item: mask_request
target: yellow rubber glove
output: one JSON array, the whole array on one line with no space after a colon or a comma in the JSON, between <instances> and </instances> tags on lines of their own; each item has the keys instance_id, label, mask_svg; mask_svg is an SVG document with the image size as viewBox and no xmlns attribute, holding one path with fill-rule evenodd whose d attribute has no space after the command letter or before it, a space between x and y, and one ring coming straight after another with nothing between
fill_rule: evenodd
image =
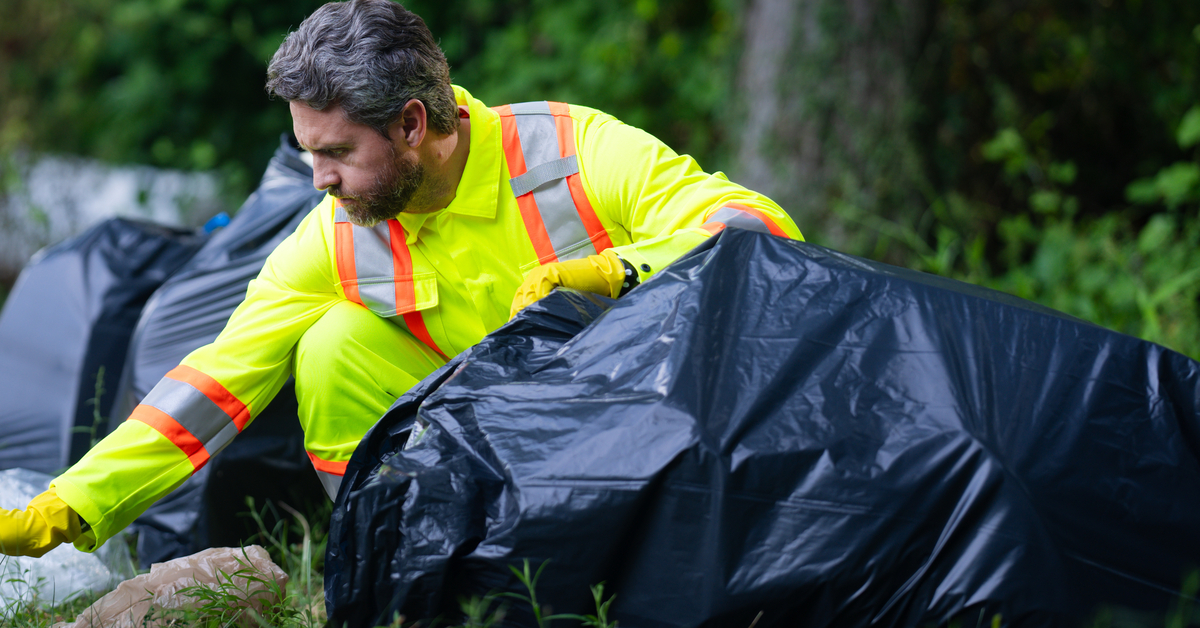
<instances>
[{"instance_id":1,"label":"yellow rubber glove","mask_svg":"<svg viewBox=\"0 0 1200 628\"><path fill-rule=\"evenodd\" d=\"M555 288L561 286L615 298L619 293L625 280L625 268L616 253L610 250L606 250L597 255L592 255L582 259L547 264L533 269L526 277L524 282L515 293L510 312L510 319L522 309L548 294Z\"/></svg>"},{"instance_id":2,"label":"yellow rubber glove","mask_svg":"<svg viewBox=\"0 0 1200 628\"><path fill-rule=\"evenodd\" d=\"M32 500L26 510L12 510L0 509L0 553L15 556L40 557L63 542L72 542L81 534L81 520L71 508L57 496L56 490L52 487Z\"/></svg>"}]
</instances>

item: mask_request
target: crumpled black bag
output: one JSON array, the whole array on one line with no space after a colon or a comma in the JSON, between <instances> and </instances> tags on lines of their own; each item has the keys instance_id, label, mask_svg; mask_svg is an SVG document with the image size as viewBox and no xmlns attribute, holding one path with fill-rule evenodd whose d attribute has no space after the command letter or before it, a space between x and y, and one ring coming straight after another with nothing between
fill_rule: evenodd
<instances>
[{"instance_id":1,"label":"crumpled black bag","mask_svg":"<svg viewBox=\"0 0 1200 628\"><path fill-rule=\"evenodd\" d=\"M547 564L536 593L556 612L592 612L590 585L601 582L616 596L610 614L623 628L682 626L773 626L928 626L958 618L988 626L997 613L1006 626L1077 626L1106 605L1162 614L1174 601L1183 578L1200 564L1200 365L1180 354L996 292L757 233L729 229L603 311L597 299L559 290L435 373L396 403L356 449L336 503L326 560L326 599L332 625L376 625L395 616L458 618L459 597L522 590L509 566ZM533 625L526 605L509 599L508 625Z\"/></svg>"},{"instance_id":2,"label":"crumpled black bag","mask_svg":"<svg viewBox=\"0 0 1200 628\"><path fill-rule=\"evenodd\" d=\"M103 418L114 404L113 392L126 360L126 349L141 312L152 294L206 242L205 235L128 218L110 218L67 240L39 251L22 271L0 314L0 469L24 468L52 475L83 457L94 438L106 434Z\"/></svg>"}]
</instances>

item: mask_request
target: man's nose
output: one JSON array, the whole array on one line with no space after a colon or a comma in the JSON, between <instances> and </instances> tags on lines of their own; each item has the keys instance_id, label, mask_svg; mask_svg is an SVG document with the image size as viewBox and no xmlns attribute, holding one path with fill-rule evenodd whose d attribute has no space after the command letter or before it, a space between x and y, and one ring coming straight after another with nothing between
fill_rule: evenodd
<instances>
[{"instance_id":1,"label":"man's nose","mask_svg":"<svg viewBox=\"0 0 1200 628\"><path fill-rule=\"evenodd\" d=\"M313 183L315 188L323 191L340 183L340 179L335 168L333 168L328 159L324 158L319 155L314 155L313 164Z\"/></svg>"}]
</instances>

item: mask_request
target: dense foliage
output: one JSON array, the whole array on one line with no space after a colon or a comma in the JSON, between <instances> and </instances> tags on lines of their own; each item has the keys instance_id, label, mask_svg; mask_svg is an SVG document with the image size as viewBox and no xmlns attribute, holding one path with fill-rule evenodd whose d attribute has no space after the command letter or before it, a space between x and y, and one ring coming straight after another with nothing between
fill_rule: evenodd
<instances>
[{"instance_id":1,"label":"dense foliage","mask_svg":"<svg viewBox=\"0 0 1200 628\"><path fill-rule=\"evenodd\" d=\"M894 3L809 2L783 46L779 113L819 137L835 138L805 156L781 134L771 161L789 168L817 164L824 178L799 199L771 189L789 204L815 206L819 214L796 213L811 240L857 253L999 288L1200 357L1200 3L1141 0L910 0ZM0 156L19 147L188 169L219 169L234 200L248 192L289 121L285 105L268 100L262 88L265 63L286 32L320 3L316 0L4 0L6 20L0 21ZM742 120L765 96L745 89L746 50L760 50L750 13L789 0L618 0L606 3L541 0L412 0L409 7L424 16L446 51L455 80L489 103L551 98L595 106L649 130L702 164L750 181Z\"/></svg>"},{"instance_id":2,"label":"dense foliage","mask_svg":"<svg viewBox=\"0 0 1200 628\"><path fill-rule=\"evenodd\" d=\"M202 170L222 167L238 194L249 190L277 144L279 134L291 128L287 108L269 101L263 89L264 64L289 28L322 3L316 1L254 2L239 0L6 0L5 20L0 21L0 94L0 132L4 148L21 142L42 150L83 154L106 160Z\"/></svg>"},{"instance_id":3,"label":"dense foliage","mask_svg":"<svg viewBox=\"0 0 1200 628\"><path fill-rule=\"evenodd\" d=\"M1200 357L1200 151L1200 3L1131 0L990 2L943 0L934 12L929 41L914 75L923 108L917 127L932 192L931 217L916 235L930 248L919 252L927 270L965 277Z\"/></svg>"}]
</instances>

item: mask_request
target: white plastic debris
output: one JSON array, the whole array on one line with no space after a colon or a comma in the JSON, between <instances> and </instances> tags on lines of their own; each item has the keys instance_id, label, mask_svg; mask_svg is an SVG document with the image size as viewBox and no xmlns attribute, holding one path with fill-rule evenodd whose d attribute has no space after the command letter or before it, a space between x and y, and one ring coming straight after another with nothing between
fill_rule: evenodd
<instances>
[{"instance_id":1,"label":"white plastic debris","mask_svg":"<svg viewBox=\"0 0 1200 628\"><path fill-rule=\"evenodd\" d=\"M39 558L0 556L0 618L8 617L18 608L32 603L44 608L49 608L74 599L86 593L106 591L134 575L134 569L127 546L122 536L110 540L91 554L79 551L69 544L63 544ZM47 489L52 479L50 475L24 469L0 470L0 509L25 509L33 498Z\"/></svg>"},{"instance_id":2,"label":"white plastic debris","mask_svg":"<svg viewBox=\"0 0 1200 628\"><path fill-rule=\"evenodd\" d=\"M289 576L270 559L266 550L260 546L252 545L242 548L211 548L192 555L152 565L149 573L140 575L123 583L82 612L73 623L58 623L53 628L154 628L175 625L170 616L155 612L198 608L204 605L203 597L216 597L229 606L221 610L253 609L260 612L266 607L279 604ZM234 625L256 625L249 616L234 612ZM196 586L215 592L216 596L197 595Z\"/></svg>"}]
</instances>

